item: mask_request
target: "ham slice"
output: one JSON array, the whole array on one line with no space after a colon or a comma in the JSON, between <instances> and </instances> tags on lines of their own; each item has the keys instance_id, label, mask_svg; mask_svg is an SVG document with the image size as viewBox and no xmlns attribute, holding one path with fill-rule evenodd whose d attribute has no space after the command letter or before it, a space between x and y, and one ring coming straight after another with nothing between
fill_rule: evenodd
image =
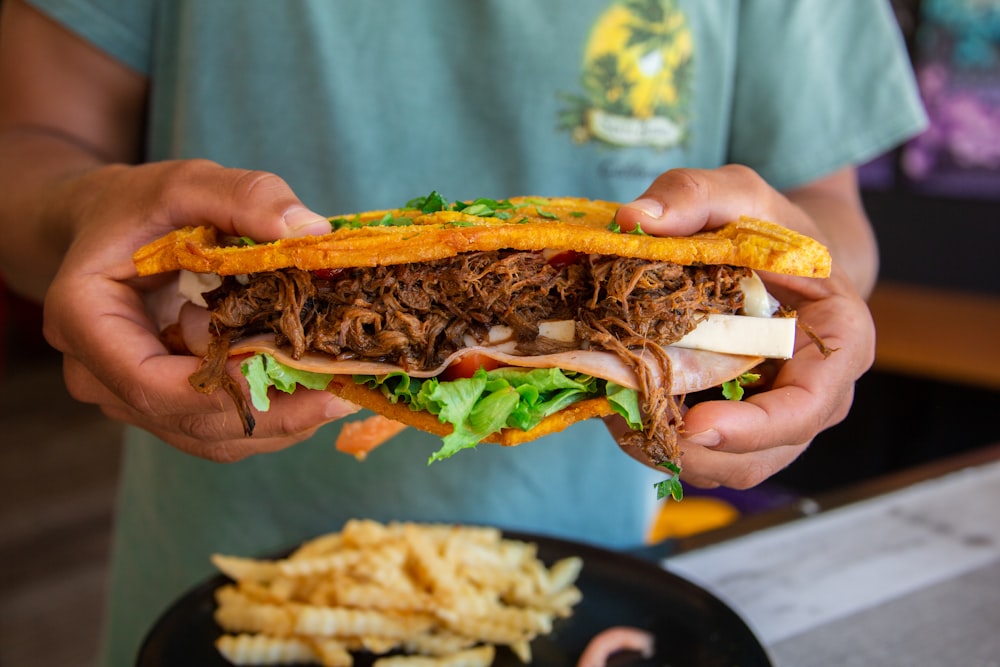
<instances>
[{"instance_id":1,"label":"ham slice","mask_svg":"<svg viewBox=\"0 0 1000 667\"><path fill-rule=\"evenodd\" d=\"M615 353L596 350L578 350L531 356L514 354L509 343L502 342L491 346L477 345L455 351L438 367L425 370L406 370L410 376L421 378L436 376L465 355L474 354L484 355L506 365L529 368L557 368L592 375L632 389L641 389L635 371ZM665 348L670 360L671 375L667 383L671 394L686 394L714 387L753 368L763 359L755 356L725 354L709 351L669 346ZM270 333L233 341L230 354L267 353L288 366L314 372L343 375L382 375L405 370L398 365L362 360L338 360L321 353L307 353L297 360L276 345ZM208 312L204 309L189 303L181 309L181 328L188 347L194 355L205 356L209 339ZM652 354L640 354L658 384L663 384L658 363L654 362Z\"/></svg>"},{"instance_id":2,"label":"ham slice","mask_svg":"<svg viewBox=\"0 0 1000 667\"><path fill-rule=\"evenodd\" d=\"M654 655L655 637L648 631L629 626L614 626L603 631L594 636L585 648L577 663L577 667L605 667L609 659L613 654L624 651L638 652L643 658L650 658Z\"/></svg>"},{"instance_id":3,"label":"ham slice","mask_svg":"<svg viewBox=\"0 0 1000 667\"><path fill-rule=\"evenodd\" d=\"M611 381L630 389L640 389L636 374L621 358L611 352L588 350L572 351L532 356L515 355L496 347L474 346L456 351L439 366L431 369L406 371L412 377L423 378L435 376L464 356L473 354L484 355L505 365L529 368L556 368L583 373ZM748 370L760 362L762 358L724 354L669 346L665 348L671 362L671 376L668 383L670 394L684 394L711 388ZM318 353L307 353L297 360L275 345L271 335L247 338L233 343L230 350L234 354L266 352L285 365L313 372L346 375L383 375L405 369L393 364L360 360L337 360ZM652 355L639 355L649 366L658 384L662 384L659 368L652 360Z\"/></svg>"}]
</instances>

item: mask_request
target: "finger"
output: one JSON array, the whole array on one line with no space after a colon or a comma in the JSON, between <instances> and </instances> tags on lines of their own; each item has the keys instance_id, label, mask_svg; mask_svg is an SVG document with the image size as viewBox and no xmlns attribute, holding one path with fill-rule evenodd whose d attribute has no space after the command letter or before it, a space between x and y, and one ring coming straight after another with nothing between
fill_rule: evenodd
<instances>
[{"instance_id":1,"label":"finger","mask_svg":"<svg viewBox=\"0 0 1000 667\"><path fill-rule=\"evenodd\" d=\"M791 214L791 206L787 203L751 169L736 165L729 165L718 169L704 170L683 168L670 170L659 176L639 198L622 206L615 218L624 231L632 231L638 224L644 232L656 235L688 235L706 229L712 229L737 219L742 215L773 218L780 214Z\"/></svg>"},{"instance_id":2,"label":"finger","mask_svg":"<svg viewBox=\"0 0 1000 667\"><path fill-rule=\"evenodd\" d=\"M276 451L297 443L312 435L319 427L357 411L357 406L325 392L301 389L292 396L281 395L272 399L272 409L266 413L256 413L256 425L253 436L245 437L241 416L226 395L215 395L206 397L216 402L218 409L213 411L170 414L153 417L117 399L114 394L105 390L104 398L99 404L103 412L114 420L140 427L185 452L216 462L233 462L254 454Z\"/></svg>"},{"instance_id":3,"label":"finger","mask_svg":"<svg viewBox=\"0 0 1000 667\"><path fill-rule=\"evenodd\" d=\"M193 420L201 420L206 416L228 412L223 406L232 404L217 395L205 395L194 390L188 379L201 362L195 357L168 354L150 323L145 317L137 294L127 287L114 281L96 280L109 298L100 302L105 308L79 300L56 296L45 305L49 312L57 309L59 317L49 317L48 334L51 342L69 356L67 382L72 394L80 400L106 405L119 401L147 419L165 418L180 415L190 415ZM320 419L317 415L329 411L336 416L344 414L343 403L331 395L321 395L321 399L313 399L313 409L294 413L311 426L331 418ZM186 433L203 437L221 437L223 433L217 419L198 428L188 425ZM301 422L281 427L292 433L303 428ZM230 373L243 383L234 361ZM228 419L231 428L240 423L240 419ZM262 424L262 436L268 437L267 426ZM84 320L88 326L74 326Z\"/></svg>"},{"instance_id":4,"label":"finger","mask_svg":"<svg viewBox=\"0 0 1000 667\"><path fill-rule=\"evenodd\" d=\"M256 240L274 240L287 237L322 234L332 231L327 218L307 208L284 180L275 174L257 170L223 168L211 162L194 160L171 163L167 168L171 170L166 179L165 192L160 193L160 201L169 202L171 219L199 219L212 223L227 233L238 236L247 236Z\"/></svg>"},{"instance_id":5,"label":"finger","mask_svg":"<svg viewBox=\"0 0 1000 667\"><path fill-rule=\"evenodd\" d=\"M143 400L138 406L129 404L94 378L84 365L73 359L67 359L65 366L67 385L78 400L98 404L108 416L158 433L171 444L191 440L202 442L216 442L246 440L244 451L269 451L269 440L290 439L289 443L301 439L300 434L313 431L317 427L356 412L359 407L326 392L301 388L292 395L277 392L271 401L271 409L265 413L255 412L256 425L252 439L245 439L242 417L230 397L221 391L208 395L197 392L182 374L183 384L172 382L154 386L143 391ZM167 357L148 362L163 368L181 363L181 367L191 368L184 357ZM171 370L153 373L166 379L172 374Z\"/></svg>"},{"instance_id":6,"label":"finger","mask_svg":"<svg viewBox=\"0 0 1000 667\"><path fill-rule=\"evenodd\" d=\"M860 374L848 360L850 350L842 349L825 358L813 345L802 350L782 367L775 378L772 388L741 401L722 400L702 402L691 407L686 413L683 438L696 444L714 446L727 451L754 451L770 445L797 444L811 439L818 432L842 420L853 397L854 382Z\"/></svg>"},{"instance_id":7,"label":"finger","mask_svg":"<svg viewBox=\"0 0 1000 667\"><path fill-rule=\"evenodd\" d=\"M142 428L182 452L217 463L230 463L242 460L256 454L275 452L294 445L310 437L318 430L318 426L293 433L287 433L280 436L246 438L241 432L233 437L222 437L207 440L199 436L190 436L173 429L173 423L164 426L145 424ZM109 407L105 411L109 417L127 423L132 423L133 413L125 406Z\"/></svg>"},{"instance_id":8,"label":"finger","mask_svg":"<svg viewBox=\"0 0 1000 667\"><path fill-rule=\"evenodd\" d=\"M616 414L602 418L609 433L623 452L635 460L650 467L657 467L651 460L633 440L625 437L631 430L626 420L619 415Z\"/></svg>"},{"instance_id":9,"label":"finger","mask_svg":"<svg viewBox=\"0 0 1000 667\"><path fill-rule=\"evenodd\" d=\"M701 488L715 488L723 485L731 488L744 489L755 486L794 461L808 444L773 447L747 453L736 453L690 443L680 439L679 444L680 450L681 476L684 483ZM621 436L628 430L628 426L619 416L604 418L609 431L619 444L622 451L637 461L667 474L665 469L654 464L638 446L623 443Z\"/></svg>"},{"instance_id":10,"label":"finger","mask_svg":"<svg viewBox=\"0 0 1000 667\"><path fill-rule=\"evenodd\" d=\"M684 483L701 488L714 488L720 486L737 489L746 489L754 487L789 465L805 450L809 443L803 443L796 445L787 445L765 449L748 453L735 453L720 451L705 447L689 446L682 447L681 461L682 465L681 479Z\"/></svg>"}]
</instances>

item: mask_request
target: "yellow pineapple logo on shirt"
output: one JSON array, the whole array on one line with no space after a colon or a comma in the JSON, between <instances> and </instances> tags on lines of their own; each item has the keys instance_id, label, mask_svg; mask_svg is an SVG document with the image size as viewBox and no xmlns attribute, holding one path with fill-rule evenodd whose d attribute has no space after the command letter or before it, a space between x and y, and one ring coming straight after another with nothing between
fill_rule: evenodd
<instances>
[{"instance_id":1,"label":"yellow pineapple logo on shirt","mask_svg":"<svg viewBox=\"0 0 1000 667\"><path fill-rule=\"evenodd\" d=\"M563 96L569 106L561 111L560 126L570 131L575 141L581 143L596 140L617 146L667 148L681 143L686 138L691 84L693 76L693 39L685 15L678 9L676 0L617 0L596 21L584 50L581 80L584 94Z\"/></svg>"}]
</instances>

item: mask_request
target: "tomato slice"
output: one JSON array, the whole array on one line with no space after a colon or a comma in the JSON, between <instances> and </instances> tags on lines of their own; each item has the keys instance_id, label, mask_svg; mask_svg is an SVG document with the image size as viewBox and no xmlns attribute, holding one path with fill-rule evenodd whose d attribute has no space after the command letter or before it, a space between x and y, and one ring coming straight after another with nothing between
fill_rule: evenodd
<instances>
[{"instance_id":1,"label":"tomato slice","mask_svg":"<svg viewBox=\"0 0 1000 667\"><path fill-rule=\"evenodd\" d=\"M311 271L314 276L322 280L333 281L345 270L341 268L322 268Z\"/></svg>"},{"instance_id":2,"label":"tomato slice","mask_svg":"<svg viewBox=\"0 0 1000 667\"><path fill-rule=\"evenodd\" d=\"M558 269L573 263L577 261L581 253L571 250L565 250L547 257L547 263L551 266Z\"/></svg>"},{"instance_id":3,"label":"tomato slice","mask_svg":"<svg viewBox=\"0 0 1000 667\"><path fill-rule=\"evenodd\" d=\"M440 378L444 381L450 381L458 379L471 378L478 369L483 368L488 371L500 367L501 363L482 353L476 352L466 354L451 365L442 372Z\"/></svg>"}]
</instances>

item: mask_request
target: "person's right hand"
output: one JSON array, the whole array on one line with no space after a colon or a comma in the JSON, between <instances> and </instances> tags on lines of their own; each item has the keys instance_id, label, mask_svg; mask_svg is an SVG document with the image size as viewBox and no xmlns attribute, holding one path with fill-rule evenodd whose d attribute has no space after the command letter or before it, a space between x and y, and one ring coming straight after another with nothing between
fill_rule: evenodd
<instances>
[{"instance_id":1,"label":"person's right hand","mask_svg":"<svg viewBox=\"0 0 1000 667\"><path fill-rule=\"evenodd\" d=\"M163 280L137 279L131 255L141 246L180 226L212 223L224 233L262 241L327 232L331 228L325 218L308 210L280 177L267 173L225 168L207 161L176 161L131 167L117 166L100 167L81 176L66 192L87 192L86 205L73 208L73 240L44 302L44 332L48 342L64 354L66 387L76 399L97 405L111 418L139 426L185 452L214 461L234 461L256 453L282 449L311 435L319 426L355 411L357 407L322 391L302 390L274 397L271 411L258 415L253 437L244 437L242 422L230 398L220 391L208 396L197 392L187 380L201 361L193 356L171 354L161 341L150 308L168 286ZM245 387L235 360L228 370Z\"/></svg>"}]
</instances>

